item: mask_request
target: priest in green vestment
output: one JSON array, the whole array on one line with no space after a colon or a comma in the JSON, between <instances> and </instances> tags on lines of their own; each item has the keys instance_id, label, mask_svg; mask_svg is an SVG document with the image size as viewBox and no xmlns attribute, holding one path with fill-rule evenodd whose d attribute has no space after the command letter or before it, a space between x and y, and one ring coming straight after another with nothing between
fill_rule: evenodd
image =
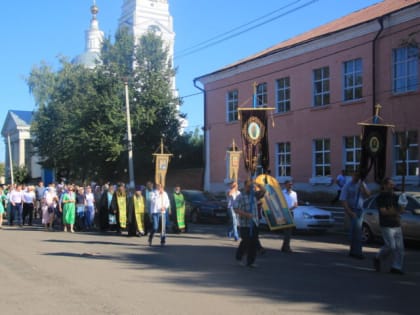
<instances>
[{"instance_id":1,"label":"priest in green vestment","mask_svg":"<svg viewBox=\"0 0 420 315\"><path fill-rule=\"evenodd\" d=\"M186 228L185 215L186 210L185 207L185 200L183 195L181 191L181 188L178 184L175 188L174 192L172 197L173 209L175 209L174 214L175 218L174 219L174 230L179 233L180 232L185 232Z\"/></svg>"},{"instance_id":2,"label":"priest in green vestment","mask_svg":"<svg viewBox=\"0 0 420 315\"><path fill-rule=\"evenodd\" d=\"M117 233L121 235L121 230L126 230L127 226L127 217L128 213L127 209L128 203L128 195L124 184L122 183L120 184L119 184L117 189L114 194L111 202L111 206L112 212L116 215L117 225L116 223L117 229Z\"/></svg>"}]
</instances>

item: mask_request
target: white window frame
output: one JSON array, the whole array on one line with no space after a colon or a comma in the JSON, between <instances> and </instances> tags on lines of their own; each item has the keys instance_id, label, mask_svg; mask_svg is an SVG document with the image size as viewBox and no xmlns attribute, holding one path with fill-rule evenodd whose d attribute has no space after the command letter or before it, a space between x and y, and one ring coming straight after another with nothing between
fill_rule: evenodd
<instances>
[{"instance_id":1,"label":"white window frame","mask_svg":"<svg viewBox=\"0 0 420 315\"><path fill-rule=\"evenodd\" d=\"M322 138L320 139L314 139L312 143L313 147L312 152L313 150L313 176L310 180L310 184L326 184L328 185L332 183L331 170L331 142L329 138ZM322 159L322 163L317 163L317 154L321 154ZM322 167L322 174L317 174L317 167ZM321 149L317 151L317 143L319 140L321 143ZM328 173L327 168L329 171Z\"/></svg>"},{"instance_id":2,"label":"white window frame","mask_svg":"<svg viewBox=\"0 0 420 315\"><path fill-rule=\"evenodd\" d=\"M350 60L343 63L343 101L352 101L361 99L363 96L363 69L362 58ZM349 93L352 96L348 97Z\"/></svg>"},{"instance_id":3,"label":"white window frame","mask_svg":"<svg viewBox=\"0 0 420 315\"><path fill-rule=\"evenodd\" d=\"M291 161L291 143L289 142L280 142L276 144L276 175L277 179L281 182L283 182L286 180L290 180L292 176ZM283 167L284 171L280 171Z\"/></svg>"},{"instance_id":4,"label":"white window frame","mask_svg":"<svg viewBox=\"0 0 420 315\"><path fill-rule=\"evenodd\" d=\"M318 107L325 106L330 104L330 74L329 67L327 66L320 68L313 70L313 106ZM320 98L320 101L317 100ZM319 75L317 74L319 71Z\"/></svg>"},{"instance_id":5,"label":"white window frame","mask_svg":"<svg viewBox=\"0 0 420 315\"><path fill-rule=\"evenodd\" d=\"M347 174L349 174L357 170L359 166L360 162L361 150L361 141L360 136L347 136L349 137L344 137L343 141L344 159L344 168ZM348 146L348 142L347 139L352 141L351 142L351 146ZM348 155L351 155L351 162L348 158Z\"/></svg>"},{"instance_id":6,"label":"white window frame","mask_svg":"<svg viewBox=\"0 0 420 315\"><path fill-rule=\"evenodd\" d=\"M393 139L394 148L393 161L393 172L395 179L397 183L401 182L402 174L398 174L398 166L403 163L401 152L400 136L404 136L409 137L409 135L415 135L410 140L408 144L407 148L405 152L407 158L406 160L405 179L407 183L417 184L419 180L419 168L420 164L419 157L419 149L418 140L419 134L417 130L409 130L411 131L395 132ZM410 167L412 171L410 172Z\"/></svg>"},{"instance_id":7,"label":"white window frame","mask_svg":"<svg viewBox=\"0 0 420 315\"><path fill-rule=\"evenodd\" d=\"M259 107L263 107L267 106L267 83L265 82L263 83L261 83L256 86L256 91L255 95L256 99L256 106Z\"/></svg>"},{"instance_id":8,"label":"white window frame","mask_svg":"<svg viewBox=\"0 0 420 315\"><path fill-rule=\"evenodd\" d=\"M285 113L290 111L291 107L290 95L291 95L290 81L290 77L285 77L276 80L276 112L279 113Z\"/></svg>"},{"instance_id":9,"label":"white window frame","mask_svg":"<svg viewBox=\"0 0 420 315\"><path fill-rule=\"evenodd\" d=\"M238 99L239 93L237 89L229 91L228 90L226 97L226 114L227 122L233 122L238 121Z\"/></svg>"},{"instance_id":10,"label":"white window frame","mask_svg":"<svg viewBox=\"0 0 420 315\"><path fill-rule=\"evenodd\" d=\"M410 92L418 90L419 78L418 72L419 62L419 48L410 46L394 48L392 53L393 79L393 85L392 89L394 94Z\"/></svg>"}]
</instances>

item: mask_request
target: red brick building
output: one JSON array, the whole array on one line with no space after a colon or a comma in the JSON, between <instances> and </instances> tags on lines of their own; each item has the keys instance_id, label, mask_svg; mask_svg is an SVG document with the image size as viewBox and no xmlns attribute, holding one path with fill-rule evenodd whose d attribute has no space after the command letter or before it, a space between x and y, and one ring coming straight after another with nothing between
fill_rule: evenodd
<instances>
[{"instance_id":1,"label":"red brick building","mask_svg":"<svg viewBox=\"0 0 420 315\"><path fill-rule=\"evenodd\" d=\"M194 82L202 85L204 91L205 125L205 152L206 166L204 178L204 189L212 191L222 190L228 176L225 155L233 140L240 144L240 123L238 119L238 108L252 106L253 85L257 83L256 92L258 106L274 107L273 116L275 127L269 129L270 164L271 174L281 182L292 178L299 190L309 188L316 184L325 185L326 190L335 188L328 186L342 169L349 171L357 169L360 159L360 141L361 127L358 122L371 122L376 104L380 104L382 122L396 126L388 135L387 150L387 176L393 176L398 183L402 174L406 175L406 183L414 185L419 185L420 90L419 86L420 0L385 0L288 40L217 71L196 78ZM399 138L403 134L408 136L407 163L404 168ZM247 176L242 165L239 176L240 181Z\"/></svg>"}]
</instances>

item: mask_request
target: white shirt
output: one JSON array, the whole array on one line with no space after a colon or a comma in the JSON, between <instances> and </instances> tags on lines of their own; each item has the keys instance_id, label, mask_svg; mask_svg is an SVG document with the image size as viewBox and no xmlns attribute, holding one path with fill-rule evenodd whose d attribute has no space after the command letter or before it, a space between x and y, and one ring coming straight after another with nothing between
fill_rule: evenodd
<instances>
[{"instance_id":1,"label":"white shirt","mask_svg":"<svg viewBox=\"0 0 420 315\"><path fill-rule=\"evenodd\" d=\"M49 189L45 191L44 195L45 201L48 206L56 206L55 198L57 198L57 196L56 192L54 188L47 188Z\"/></svg>"},{"instance_id":2,"label":"white shirt","mask_svg":"<svg viewBox=\"0 0 420 315\"><path fill-rule=\"evenodd\" d=\"M291 190L292 191L287 191L287 189L283 189L283 193L287 203L289 210L290 210L293 208L297 207L298 203L297 197L297 193L295 191Z\"/></svg>"},{"instance_id":3,"label":"white shirt","mask_svg":"<svg viewBox=\"0 0 420 315\"><path fill-rule=\"evenodd\" d=\"M155 190L151 195L151 213L160 213L165 211L170 207L170 203L169 198L166 192L164 191L163 190L161 194L159 191Z\"/></svg>"},{"instance_id":4,"label":"white shirt","mask_svg":"<svg viewBox=\"0 0 420 315\"><path fill-rule=\"evenodd\" d=\"M94 205L95 197L94 199L94 195L91 191L91 193L87 193L85 194L85 198L86 206L93 207Z\"/></svg>"},{"instance_id":5,"label":"white shirt","mask_svg":"<svg viewBox=\"0 0 420 315\"><path fill-rule=\"evenodd\" d=\"M26 203L34 203L34 202L36 198L35 192L33 191L24 191L23 196L23 202Z\"/></svg>"},{"instance_id":6,"label":"white shirt","mask_svg":"<svg viewBox=\"0 0 420 315\"><path fill-rule=\"evenodd\" d=\"M12 190L9 195L9 199L11 203L18 204L22 203L23 199L23 193L22 191Z\"/></svg>"}]
</instances>

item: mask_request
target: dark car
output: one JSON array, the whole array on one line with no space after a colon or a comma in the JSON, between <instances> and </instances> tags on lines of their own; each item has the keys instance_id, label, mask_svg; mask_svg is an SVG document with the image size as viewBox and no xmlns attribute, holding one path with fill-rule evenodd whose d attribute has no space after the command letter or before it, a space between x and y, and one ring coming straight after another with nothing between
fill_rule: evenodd
<instances>
[{"instance_id":1,"label":"dark car","mask_svg":"<svg viewBox=\"0 0 420 315\"><path fill-rule=\"evenodd\" d=\"M205 222L220 222L224 223L228 221L228 216L227 203L223 201L217 199L212 195L199 190L182 190L185 199L186 205L186 220L194 223Z\"/></svg>"},{"instance_id":2,"label":"dark car","mask_svg":"<svg viewBox=\"0 0 420 315\"><path fill-rule=\"evenodd\" d=\"M420 241L420 192L406 192L408 204L401 216L401 224L404 240L411 240ZM363 240L366 242L370 242L377 238L381 238L381 231L379 223L379 218L376 200L377 194L367 199L364 204L363 231Z\"/></svg>"}]
</instances>

